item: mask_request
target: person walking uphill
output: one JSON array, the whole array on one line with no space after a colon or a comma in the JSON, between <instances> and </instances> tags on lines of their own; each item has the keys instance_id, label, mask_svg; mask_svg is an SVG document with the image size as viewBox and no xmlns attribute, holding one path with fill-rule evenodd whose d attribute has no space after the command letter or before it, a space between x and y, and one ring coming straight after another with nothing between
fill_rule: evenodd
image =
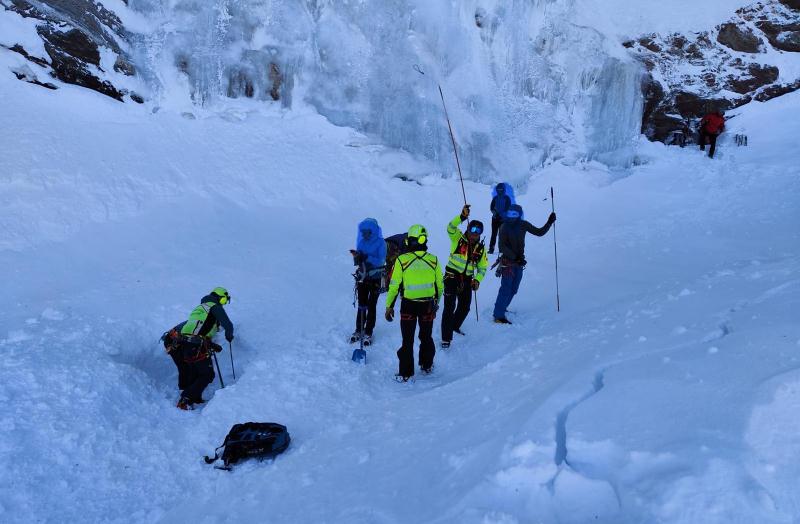
<instances>
[{"instance_id":1,"label":"person walking uphill","mask_svg":"<svg viewBox=\"0 0 800 524\"><path fill-rule=\"evenodd\" d=\"M483 229L483 224L479 221L473 220L468 223L466 233L462 233L458 225L469 217L469 206L465 204L460 215L456 216L447 226L447 232L451 241L450 256L444 273L444 302L441 329L442 338L441 345L443 349L449 348L454 331L461 333L460 329L470 310L473 290L477 290L485 275L488 263L484 246L480 239Z\"/></svg>"},{"instance_id":2,"label":"person walking uphill","mask_svg":"<svg viewBox=\"0 0 800 524\"><path fill-rule=\"evenodd\" d=\"M409 251L398 256L395 262L387 294L385 318L390 322L394 319L394 305L398 295L402 294L400 309L400 325L402 336L402 346L397 352L399 363L399 372L395 378L406 383L414 374L414 339L417 323L419 324L419 366L424 373L431 373L435 352L435 347L432 337L432 330L438 304L443 292L442 272L437 257L427 251L427 232L423 225L412 225L408 232L406 242Z\"/></svg>"},{"instance_id":3,"label":"person walking uphill","mask_svg":"<svg viewBox=\"0 0 800 524\"><path fill-rule=\"evenodd\" d=\"M721 112L717 111L713 111L705 115L701 120L699 126L699 137L700 149L704 151L707 140L710 144L710 148L708 154L709 158L713 158L715 151L717 137L721 134L724 129L725 119Z\"/></svg>"},{"instance_id":4,"label":"person walking uphill","mask_svg":"<svg viewBox=\"0 0 800 524\"><path fill-rule=\"evenodd\" d=\"M518 290L526 263L524 253L526 232L538 236L544 236L556 220L556 213L551 213L545 225L541 229L524 220L522 207L515 204L507 212L505 221L501 227L499 234L500 266L497 272L501 279L501 284L495 304L493 314L495 323L512 324L506 317L506 310Z\"/></svg>"},{"instance_id":5,"label":"person walking uphill","mask_svg":"<svg viewBox=\"0 0 800 524\"><path fill-rule=\"evenodd\" d=\"M489 249L489 254L493 254L495 249L496 241L499 228L505 218L505 214L509 209L511 205L515 204L513 189L508 183L499 183L493 189L492 194L493 198L490 204L490 210L492 214L491 233Z\"/></svg>"},{"instance_id":6,"label":"person walking uphill","mask_svg":"<svg viewBox=\"0 0 800 524\"><path fill-rule=\"evenodd\" d=\"M210 351L220 352L222 347L211 341L221 325L225 332L225 338L228 342L232 342L234 337L234 328L223 307L230 302L231 298L227 290L221 287L217 287L209 294L202 298L201 302L191 313L181 330L180 340L181 350L186 368L185 387L178 402L177 407L185 410L191 408L193 404L203 403L202 394L204 390L213 380L215 376L212 364Z\"/></svg>"},{"instance_id":7,"label":"person walking uphill","mask_svg":"<svg viewBox=\"0 0 800 524\"><path fill-rule=\"evenodd\" d=\"M358 308L356 318L356 328L350 339L351 343L357 342L363 336L363 346L371 345L373 331L376 321L376 306L381 290L381 280L385 266L386 252L386 244L383 238L381 229L377 221L372 218L365 218L358 226L357 249L351 251L355 265L360 266L356 273L356 291L358 303Z\"/></svg>"}]
</instances>

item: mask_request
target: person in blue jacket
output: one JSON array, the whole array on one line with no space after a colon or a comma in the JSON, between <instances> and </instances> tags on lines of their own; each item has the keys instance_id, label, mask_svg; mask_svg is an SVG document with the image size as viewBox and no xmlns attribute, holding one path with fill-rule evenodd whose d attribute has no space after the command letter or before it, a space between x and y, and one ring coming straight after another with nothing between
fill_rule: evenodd
<instances>
[{"instance_id":1,"label":"person in blue jacket","mask_svg":"<svg viewBox=\"0 0 800 524\"><path fill-rule=\"evenodd\" d=\"M350 339L350 343L356 343L362 336L364 346L371 345L373 332L376 321L376 306L381 290L382 278L385 267L386 251L386 246L379 223L374 218L367 218L358 224L358 231L356 249L350 251L353 256L354 265L359 266L354 276L356 280L356 290L358 301L358 307L356 319L356 328Z\"/></svg>"},{"instance_id":2,"label":"person in blue jacket","mask_svg":"<svg viewBox=\"0 0 800 524\"><path fill-rule=\"evenodd\" d=\"M498 233L500 226L505 218L505 214L515 202L513 188L508 184L503 182L498 184L493 188L492 193L493 197L490 206L490 210L492 214L491 231L490 243L488 253L493 254L494 252Z\"/></svg>"}]
</instances>

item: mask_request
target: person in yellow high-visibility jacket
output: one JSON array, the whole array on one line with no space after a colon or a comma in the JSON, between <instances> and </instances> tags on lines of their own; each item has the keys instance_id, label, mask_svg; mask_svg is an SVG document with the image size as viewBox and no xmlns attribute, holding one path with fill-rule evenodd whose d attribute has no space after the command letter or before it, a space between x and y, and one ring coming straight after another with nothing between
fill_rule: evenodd
<instances>
[{"instance_id":1,"label":"person in yellow high-visibility jacket","mask_svg":"<svg viewBox=\"0 0 800 524\"><path fill-rule=\"evenodd\" d=\"M486 273L488 265L486 251L480 237L483 232L483 224L477 220L473 220L468 223L466 232L462 232L458 225L469 217L469 205L464 205L461 214L452 219L447 227L447 232L451 241L450 256L444 273L444 299L441 329L441 346L444 350L450 346L454 331L463 335L460 329L470 310L473 290L477 290Z\"/></svg>"},{"instance_id":2,"label":"person in yellow high-visibility jacket","mask_svg":"<svg viewBox=\"0 0 800 524\"><path fill-rule=\"evenodd\" d=\"M387 294L385 318L391 323L394 316L394 305L398 295L402 294L400 309L400 325L402 336L402 346L397 352L399 363L399 371L396 378L405 382L414 375L414 355L413 350L416 327L419 322L419 365L424 374L431 373L435 352L435 346L432 336L433 323L443 291L443 276L437 257L427 251L427 232L424 226L416 224L409 229L406 241L409 251L396 258Z\"/></svg>"}]
</instances>

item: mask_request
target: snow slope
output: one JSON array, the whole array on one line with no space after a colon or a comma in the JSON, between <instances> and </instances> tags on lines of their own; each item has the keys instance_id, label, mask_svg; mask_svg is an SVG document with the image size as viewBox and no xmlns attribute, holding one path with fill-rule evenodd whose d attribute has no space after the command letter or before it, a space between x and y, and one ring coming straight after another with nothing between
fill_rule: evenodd
<instances>
[{"instance_id":1,"label":"snow slope","mask_svg":"<svg viewBox=\"0 0 800 524\"><path fill-rule=\"evenodd\" d=\"M798 522L800 332L796 320L800 282L797 136L800 98L795 94L747 107L730 123L730 134L746 128L751 146L742 149L723 139L716 160L694 151L640 143L636 168L613 172L598 164L552 165L531 178L520 198L529 220L540 225L549 211L548 187L555 186L562 312L555 313L552 237L528 240L529 264L509 327L489 323L498 280L488 276L478 295L480 323L471 315L449 352L437 352L435 373L406 386L393 383L400 328L380 320L367 367L350 362L353 317L350 249L358 220L373 215L389 235L420 221L429 228L434 254L447 257L446 222L461 209L459 182L436 175L440 168L368 143L358 132L332 126L308 108L269 112L244 100L188 118L166 111L152 114L67 85L55 93L0 75L5 121L0 145L0 256L7 299L0 322L0 428L0 518L5 522L436 522L499 523L522 522ZM219 284L232 291L237 381L232 381L227 353L220 359L227 388L209 387L202 411L177 411L174 367L157 342L161 332L182 320L205 292ZM248 462L225 474L202 463L236 421L284 422L293 436L292 448L272 463ZM476 216L488 222L489 187L469 182L465 187ZM5 52L0 66L17 59Z\"/></svg>"}]
</instances>

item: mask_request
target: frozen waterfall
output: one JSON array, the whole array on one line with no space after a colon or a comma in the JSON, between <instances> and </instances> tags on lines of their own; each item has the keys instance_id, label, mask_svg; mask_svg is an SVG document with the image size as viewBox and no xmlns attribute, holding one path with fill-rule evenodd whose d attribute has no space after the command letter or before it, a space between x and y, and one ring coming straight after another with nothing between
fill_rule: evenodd
<instances>
[{"instance_id":1,"label":"frozen waterfall","mask_svg":"<svg viewBox=\"0 0 800 524\"><path fill-rule=\"evenodd\" d=\"M574 24L576 6L572 0L470 0L448 1L412 0L162 0L129 0L129 6L153 23L135 35L135 58L157 104L190 103L212 108L225 98L246 98L290 107L297 96L336 124L356 128L378 142L438 161L444 174L456 170L437 85L444 90L466 177L484 181L526 179L531 170L556 160L571 162L596 159L614 166L630 162L632 141L639 133L641 110L639 66L625 56L618 45L594 29Z\"/></svg>"}]
</instances>

